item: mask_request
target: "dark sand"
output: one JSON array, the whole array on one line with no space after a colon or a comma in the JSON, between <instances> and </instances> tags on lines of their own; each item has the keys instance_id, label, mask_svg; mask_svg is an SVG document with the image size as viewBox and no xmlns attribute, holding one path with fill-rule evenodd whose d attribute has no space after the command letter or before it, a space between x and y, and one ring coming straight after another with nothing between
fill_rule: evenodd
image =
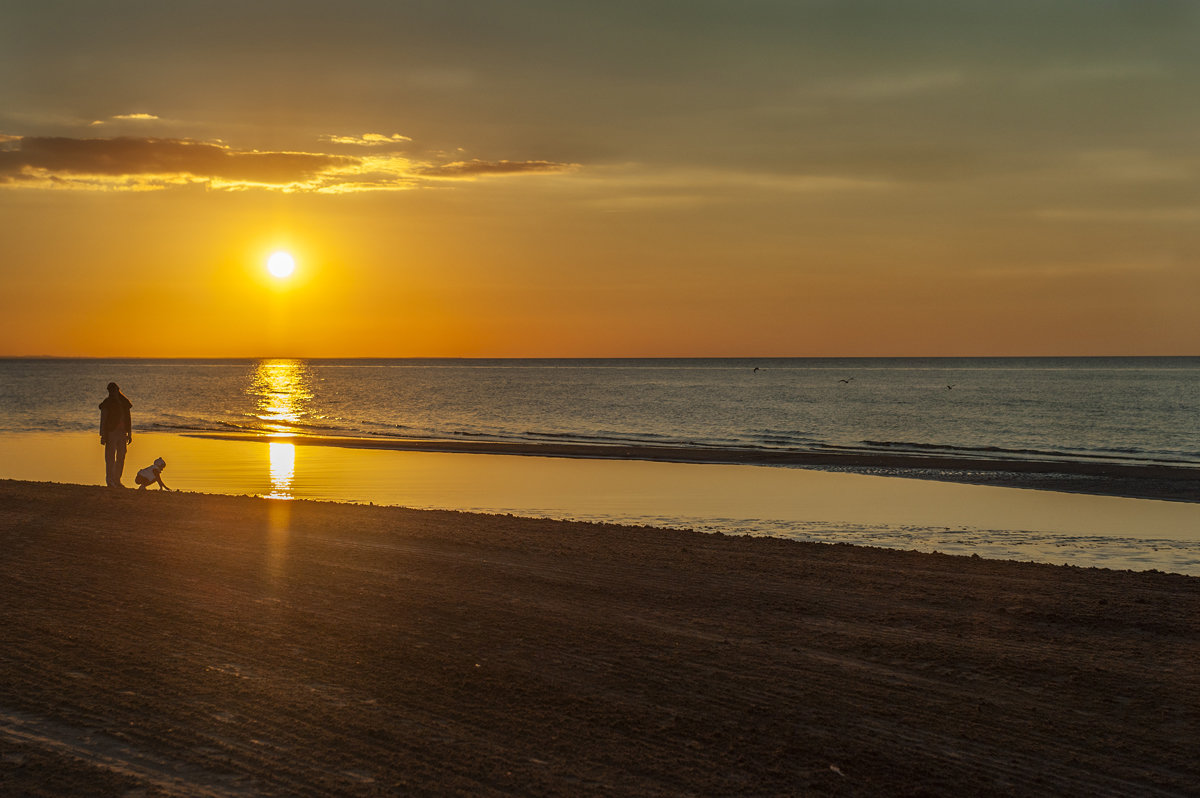
<instances>
[{"instance_id":1,"label":"dark sand","mask_svg":"<svg viewBox=\"0 0 1200 798\"><path fill-rule=\"evenodd\" d=\"M875 549L467 514L0 481L0 794L116 796L533 795L1200 796L1200 579L1159 573L1116 572Z\"/></svg>"}]
</instances>

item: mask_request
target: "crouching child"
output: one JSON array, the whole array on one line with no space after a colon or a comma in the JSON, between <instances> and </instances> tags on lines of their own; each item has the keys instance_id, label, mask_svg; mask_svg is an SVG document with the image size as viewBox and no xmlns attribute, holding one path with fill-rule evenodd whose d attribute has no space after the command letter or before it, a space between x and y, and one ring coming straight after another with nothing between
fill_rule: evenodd
<instances>
[{"instance_id":1,"label":"crouching child","mask_svg":"<svg viewBox=\"0 0 1200 798\"><path fill-rule=\"evenodd\" d=\"M155 460L153 464L139 471L135 478L139 490L143 490L151 484L156 483L164 490L170 490L163 482L161 478L161 472L165 469L166 463L161 457Z\"/></svg>"}]
</instances>

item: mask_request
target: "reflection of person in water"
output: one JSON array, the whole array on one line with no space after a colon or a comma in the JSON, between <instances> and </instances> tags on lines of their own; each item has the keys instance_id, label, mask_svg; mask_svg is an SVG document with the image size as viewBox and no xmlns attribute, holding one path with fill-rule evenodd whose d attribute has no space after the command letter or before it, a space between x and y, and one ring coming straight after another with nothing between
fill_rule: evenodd
<instances>
[{"instance_id":1,"label":"reflection of person in water","mask_svg":"<svg viewBox=\"0 0 1200 798\"><path fill-rule=\"evenodd\" d=\"M106 482L109 487L123 487L121 482L127 445L132 442L132 432L130 411L131 403L120 390L116 383L109 383L107 387L109 395L99 406L101 412L100 427L101 443L105 446Z\"/></svg>"}]
</instances>

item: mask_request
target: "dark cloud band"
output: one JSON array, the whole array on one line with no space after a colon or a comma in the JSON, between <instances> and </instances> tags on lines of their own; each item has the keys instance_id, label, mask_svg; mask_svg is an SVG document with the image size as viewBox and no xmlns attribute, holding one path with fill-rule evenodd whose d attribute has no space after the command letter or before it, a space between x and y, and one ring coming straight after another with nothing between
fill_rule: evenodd
<instances>
[{"instance_id":1,"label":"dark cloud band","mask_svg":"<svg viewBox=\"0 0 1200 798\"><path fill-rule=\"evenodd\" d=\"M505 175L539 173L557 173L569 170L578 166L577 164L566 164L540 160L530 161L490 161L473 160L455 162L428 167L420 170L420 174L430 177L449 178L466 178L490 175Z\"/></svg>"},{"instance_id":2,"label":"dark cloud band","mask_svg":"<svg viewBox=\"0 0 1200 798\"><path fill-rule=\"evenodd\" d=\"M78 139L55 137L26 137L0 153L0 175L12 179L24 174L49 172L56 175L103 176L187 175L199 178L211 178L269 184L283 184L308 180L320 173L339 167L353 167L357 161L350 157L309 153L236 151L222 145L185 140L140 138Z\"/></svg>"},{"instance_id":3,"label":"dark cloud band","mask_svg":"<svg viewBox=\"0 0 1200 798\"><path fill-rule=\"evenodd\" d=\"M465 179L485 175L512 175L563 172L572 166L545 161L465 161L443 164L418 163L402 157L365 157L305 152L237 150L223 144L193 140L131 137L108 138L24 137L10 136L0 138L0 182L11 186L104 187L117 188L162 187L173 184L207 183L219 188L260 188L327 192L410 188L421 178L448 178Z\"/></svg>"}]
</instances>

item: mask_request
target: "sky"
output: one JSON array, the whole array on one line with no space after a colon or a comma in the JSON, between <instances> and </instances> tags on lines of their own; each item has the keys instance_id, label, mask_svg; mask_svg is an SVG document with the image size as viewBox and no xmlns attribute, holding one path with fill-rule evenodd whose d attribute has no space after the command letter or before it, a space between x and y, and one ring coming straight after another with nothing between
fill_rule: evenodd
<instances>
[{"instance_id":1,"label":"sky","mask_svg":"<svg viewBox=\"0 0 1200 798\"><path fill-rule=\"evenodd\" d=\"M171 3L1 0L0 81L0 356L193 357L483 357L1200 355L1200 4L1190 0L506 0L376 0ZM266 272L267 257L278 250L294 256L296 271L282 280Z\"/></svg>"}]
</instances>

